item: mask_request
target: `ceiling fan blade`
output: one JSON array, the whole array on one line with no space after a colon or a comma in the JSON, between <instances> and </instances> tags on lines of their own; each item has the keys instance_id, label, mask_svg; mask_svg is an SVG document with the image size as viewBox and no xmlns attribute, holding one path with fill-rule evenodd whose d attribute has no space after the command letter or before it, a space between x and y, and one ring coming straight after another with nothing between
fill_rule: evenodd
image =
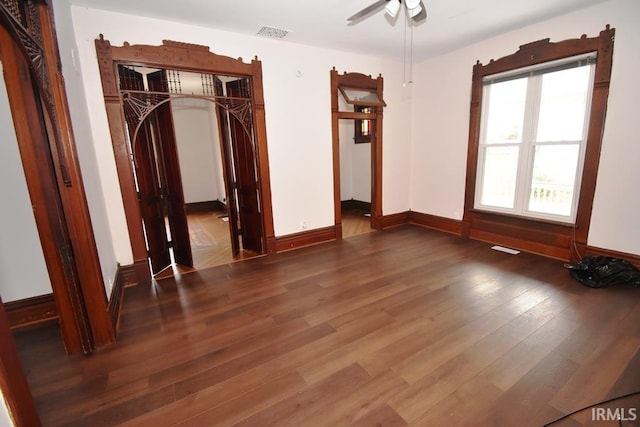
<instances>
[{"instance_id":1,"label":"ceiling fan blade","mask_svg":"<svg viewBox=\"0 0 640 427\"><path fill-rule=\"evenodd\" d=\"M357 21L364 18L370 14L380 9L384 6L386 2L391 0L377 0L376 2L361 10L347 19L349 22Z\"/></svg>"},{"instance_id":2,"label":"ceiling fan blade","mask_svg":"<svg viewBox=\"0 0 640 427\"><path fill-rule=\"evenodd\" d=\"M424 20L426 20L427 16L426 8L423 1L421 0L420 2L421 10L419 13L414 16L413 17L414 22L420 22Z\"/></svg>"}]
</instances>

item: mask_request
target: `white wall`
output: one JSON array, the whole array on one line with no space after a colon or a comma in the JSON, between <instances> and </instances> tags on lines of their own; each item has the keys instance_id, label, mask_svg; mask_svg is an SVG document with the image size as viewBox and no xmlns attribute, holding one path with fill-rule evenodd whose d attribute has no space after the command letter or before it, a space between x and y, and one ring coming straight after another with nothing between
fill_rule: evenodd
<instances>
[{"instance_id":1,"label":"white wall","mask_svg":"<svg viewBox=\"0 0 640 427\"><path fill-rule=\"evenodd\" d=\"M222 174L222 165L220 161L219 134L217 130L217 120L214 109L215 103L200 99L182 98L171 101L181 175L185 199L185 203L191 203L220 200L225 198L224 191L220 193Z\"/></svg>"},{"instance_id":2,"label":"white wall","mask_svg":"<svg viewBox=\"0 0 640 427\"><path fill-rule=\"evenodd\" d=\"M51 293L52 290L37 229L18 148L4 79L0 77L0 123L4 124L0 128L0 192L3 196L3 206L0 223L2 228L0 243L0 293L4 302L8 302ZM0 75L2 75L2 63L0 63Z\"/></svg>"},{"instance_id":3,"label":"white wall","mask_svg":"<svg viewBox=\"0 0 640 427\"><path fill-rule=\"evenodd\" d=\"M2 390L0 390L0 427L10 427L14 426L13 422L9 414L9 410L7 406L6 402L2 394Z\"/></svg>"},{"instance_id":4,"label":"white wall","mask_svg":"<svg viewBox=\"0 0 640 427\"><path fill-rule=\"evenodd\" d=\"M367 202L371 202L371 183L372 179L371 164L371 143L362 143L356 144L352 142L352 165L353 199L358 201Z\"/></svg>"},{"instance_id":5,"label":"white wall","mask_svg":"<svg viewBox=\"0 0 640 427\"><path fill-rule=\"evenodd\" d=\"M630 253L640 253L640 230L636 219L640 201L637 185L640 180L640 170L635 164L640 149L634 130L634 101L640 89L632 71L640 66L637 22L640 4L635 0L612 0L604 3L499 36L415 65L413 84L403 89L402 64L391 60L293 44L282 41L242 35L206 28L73 6L71 10L75 40L61 40L61 49L66 52L76 45L80 76L76 81L86 95L86 115L72 111L74 123L88 117L87 125L76 131L77 139L91 144L98 158L99 185L92 181L88 187L103 187L104 206L109 206L107 218L117 261L126 264L132 261L106 117L93 40L101 33L115 46L124 42L157 45L165 38L211 46L214 53L251 60L256 55L262 62L275 231L277 236L298 232L302 221L311 229L333 225L333 201L329 70L335 66L340 72L355 71L376 76L381 73L385 80L384 142L383 153L383 214L388 215L410 209L444 217L460 219L463 211L471 77L472 66L478 59L483 62L512 53L522 44L547 37L556 40L578 37L584 33L594 37L608 22L617 29L611 89L589 244ZM70 66L69 55L63 55L63 65ZM102 233L100 241L107 239L107 233Z\"/></svg>"},{"instance_id":6,"label":"white wall","mask_svg":"<svg viewBox=\"0 0 640 427\"><path fill-rule=\"evenodd\" d=\"M342 201L353 199L353 148L354 124L354 120L348 120L344 119L338 121L339 125L340 168L340 197Z\"/></svg>"},{"instance_id":7,"label":"white wall","mask_svg":"<svg viewBox=\"0 0 640 427\"><path fill-rule=\"evenodd\" d=\"M365 143L356 144L354 141L354 127L355 121L350 119L339 120L340 163L341 193L341 200L354 200L366 202L371 202L371 143Z\"/></svg>"},{"instance_id":8,"label":"white wall","mask_svg":"<svg viewBox=\"0 0 640 427\"><path fill-rule=\"evenodd\" d=\"M580 37L583 33L594 38L608 23L616 29L612 77L596 192L588 241L589 245L640 255L640 228L638 219L640 210L640 168L638 164L640 153L637 132L637 101L640 97L640 84L636 70L640 68L640 3L636 0L612 0L502 35L418 64L414 70L413 117L413 141L411 151L411 210L449 218L460 219L463 212L469 120L469 109L472 68L478 59L483 63L513 53L523 44L549 37L554 41Z\"/></svg>"},{"instance_id":9,"label":"white wall","mask_svg":"<svg viewBox=\"0 0 640 427\"><path fill-rule=\"evenodd\" d=\"M132 264L131 249L121 200L117 203L111 203L121 197L118 188L109 184L115 179L117 180L113 150L103 144L94 144L90 120L87 111L85 93L81 78L81 63L75 41L69 6L66 0L57 0L53 2L55 22L63 73L78 155L101 268L103 279L105 283L107 295L109 298L118 262L125 265Z\"/></svg>"},{"instance_id":10,"label":"white wall","mask_svg":"<svg viewBox=\"0 0 640 427\"><path fill-rule=\"evenodd\" d=\"M275 235L285 235L301 231L300 225L303 220L309 229L325 227L334 224L330 92L330 70L335 66L340 72L353 71L374 75L382 74L385 80L384 96L388 105L385 110L383 169L383 213L389 214L409 210L409 191L406 184L410 177L407 162L410 138L410 103L402 93L402 64L391 60L293 44L282 41L243 35L177 23L72 6L71 10L81 76L78 80L84 87L90 125L77 137L92 143L101 160L99 169L100 181L104 189L104 204L109 207L109 227L113 238L117 260L124 264L132 262L131 250L120 243L128 239L113 157L95 52L94 41L101 32L114 45L121 45L125 41L136 44L160 45L164 38L211 46L212 52L233 57L243 57L247 62L256 55L262 61ZM74 122L85 116L73 116Z\"/></svg>"}]
</instances>

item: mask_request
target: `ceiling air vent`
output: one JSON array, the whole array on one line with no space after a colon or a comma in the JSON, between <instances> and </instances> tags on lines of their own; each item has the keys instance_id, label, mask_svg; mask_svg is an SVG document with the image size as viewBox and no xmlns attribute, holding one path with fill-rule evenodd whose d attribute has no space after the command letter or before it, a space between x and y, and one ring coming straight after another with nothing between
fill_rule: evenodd
<instances>
[{"instance_id":1,"label":"ceiling air vent","mask_svg":"<svg viewBox=\"0 0 640 427\"><path fill-rule=\"evenodd\" d=\"M257 36L258 35L265 37L280 39L284 38L288 33L288 31L281 29L272 27L264 26L257 32Z\"/></svg>"}]
</instances>

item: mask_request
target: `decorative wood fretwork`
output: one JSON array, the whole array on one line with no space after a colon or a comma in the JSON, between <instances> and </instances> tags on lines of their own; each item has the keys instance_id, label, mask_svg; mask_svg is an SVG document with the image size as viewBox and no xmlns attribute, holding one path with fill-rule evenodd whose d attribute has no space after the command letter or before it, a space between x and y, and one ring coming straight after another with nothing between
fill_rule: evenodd
<instances>
[{"instance_id":1,"label":"decorative wood fretwork","mask_svg":"<svg viewBox=\"0 0 640 427\"><path fill-rule=\"evenodd\" d=\"M51 72L44 46L40 12L37 2L31 1L0 0L0 19L10 31L28 59L29 66L38 87L40 96L47 111L48 117L52 124L53 140L60 154L58 160L61 177L65 185L69 187L73 184L68 172L67 153L62 143L62 138L60 132L59 120L51 85Z\"/></svg>"},{"instance_id":2,"label":"decorative wood fretwork","mask_svg":"<svg viewBox=\"0 0 640 427\"><path fill-rule=\"evenodd\" d=\"M197 73L186 73L179 70L167 68L162 70L161 78L164 84L160 87L167 89L161 92L156 88L152 90L146 87L139 76L149 72L134 65L120 64L118 68L119 79L121 82L119 91L127 122L137 124L131 140L135 142L137 133L142 123L159 105L180 98L194 98L208 100L224 108L238 118L248 136L252 134L253 119L252 114L252 103L250 91L234 96L229 96L216 92L215 85L216 75L209 73L199 73L200 84L199 91L191 94L183 93L183 83L182 79L189 75L194 79ZM182 43L165 41L169 46L196 48L202 50L203 46L193 45Z\"/></svg>"},{"instance_id":3,"label":"decorative wood fretwork","mask_svg":"<svg viewBox=\"0 0 640 427\"><path fill-rule=\"evenodd\" d=\"M252 112L251 99L210 95L212 96L187 95L161 92L126 90L122 90L121 93L126 120L138 124L131 141L136 141L135 136L140 125L153 111L159 105L176 99L185 98L198 98L212 101L223 107L239 119L242 124L244 129L250 136L252 132Z\"/></svg>"},{"instance_id":4,"label":"decorative wood fretwork","mask_svg":"<svg viewBox=\"0 0 640 427\"><path fill-rule=\"evenodd\" d=\"M274 228L271 204L270 182L261 63L256 57L247 64L240 58L236 59L212 53L207 46L164 40L161 46L137 45L126 42L121 46L113 46L101 35L95 42L98 63L116 163L135 266L147 265L147 269L137 269L139 281L149 280L146 245L134 175L131 152L130 139L126 129L129 122L139 124L158 105L180 97L207 99L222 107L238 119L244 129L253 139L256 163L256 169L263 236L269 253L275 252ZM202 88L198 95L184 93L184 85L162 92L152 92L144 90L120 90L118 68L139 66L172 72L176 71L200 74ZM248 79L250 91L233 97L223 96L215 87L216 76L231 76ZM167 76L167 83L170 87L169 80L173 77Z\"/></svg>"},{"instance_id":5,"label":"decorative wood fretwork","mask_svg":"<svg viewBox=\"0 0 640 427\"><path fill-rule=\"evenodd\" d=\"M47 106L53 106L53 102L46 58L42 40L42 31L40 23L40 13L37 4L33 1L0 0L0 19L12 30L12 34L17 40L29 60L31 70L37 78L38 84L45 99Z\"/></svg>"}]
</instances>

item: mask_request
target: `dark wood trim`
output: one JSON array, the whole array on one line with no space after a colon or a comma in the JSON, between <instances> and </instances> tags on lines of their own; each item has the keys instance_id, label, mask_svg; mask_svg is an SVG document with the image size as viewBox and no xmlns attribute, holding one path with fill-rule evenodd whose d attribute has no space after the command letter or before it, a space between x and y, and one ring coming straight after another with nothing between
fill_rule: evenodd
<instances>
[{"instance_id":1,"label":"dark wood trim","mask_svg":"<svg viewBox=\"0 0 640 427\"><path fill-rule=\"evenodd\" d=\"M117 336L118 327L123 303L124 291L126 287L134 286L140 283L147 283L151 280L146 274L149 261L145 259L130 265L118 265L112 287L108 308L114 331Z\"/></svg>"},{"instance_id":2,"label":"dark wood trim","mask_svg":"<svg viewBox=\"0 0 640 427\"><path fill-rule=\"evenodd\" d=\"M522 250L565 260L573 259L575 247L586 246L589 229L601 147L610 81L615 30L607 26L597 37L589 38L583 35L580 39L572 39L559 42L551 42L546 39L522 45L517 52L484 65L478 61L473 68L471 99L464 215L461 231L463 235L477 239L513 247ZM589 52L597 52L595 77L585 158L575 225L568 226L556 223L484 212L474 209L482 97L482 80L484 76Z\"/></svg>"},{"instance_id":3,"label":"dark wood trim","mask_svg":"<svg viewBox=\"0 0 640 427\"><path fill-rule=\"evenodd\" d=\"M61 334L67 352L77 352L89 347L84 338L86 334L80 331L76 324L80 321L83 325L83 331L86 331L85 320L78 299L74 297L76 287L69 283L60 249L66 243L63 215L59 192L56 186L50 159L50 151L36 105L32 83L25 59L2 26L0 30L0 59L3 64L4 76L22 163L26 181L47 269L61 321Z\"/></svg>"},{"instance_id":4,"label":"dark wood trim","mask_svg":"<svg viewBox=\"0 0 640 427\"><path fill-rule=\"evenodd\" d=\"M210 52L209 47L198 45L164 40L162 46L132 45L127 42L122 46L113 46L101 35L95 41L96 51L110 131L131 246L136 266L140 269L138 279L142 268L147 268L146 275L150 280L150 271L141 261L147 257L143 227L131 163L121 100L118 83L117 63L132 64L158 68L166 68L225 75L245 76L251 79L251 91L252 101L258 183L261 205L263 238L267 245L267 251L274 248L268 244L274 237L274 231L266 127L266 123L261 61L256 58L249 63L243 62L242 58L235 59Z\"/></svg>"},{"instance_id":5,"label":"dark wood trim","mask_svg":"<svg viewBox=\"0 0 640 427\"><path fill-rule=\"evenodd\" d=\"M3 24L0 31L2 60L15 129L32 205L58 311L62 336L67 353L90 352L96 347L112 342L114 338L107 310L107 301L71 126L65 90L60 67L55 32L48 7L38 6L37 22L33 22L38 30L37 38L42 40L39 65L31 63L31 57L22 49L31 49L20 45L22 39L11 36L10 29Z\"/></svg>"},{"instance_id":6,"label":"dark wood trim","mask_svg":"<svg viewBox=\"0 0 640 427\"><path fill-rule=\"evenodd\" d=\"M478 211L474 211L471 219L468 237L475 239L506 246L524 251L567 261L571 259L571 251L573 244L573 226L568 224L538 221L534 222L527 218Z\"/></svg>"},{"instance_id":7,"label":"dark wood trim","mask_svg":"<svg viewBox=\"0 0 640 427\"><path fill-rule=\"evenodd\" d=\"M281 252L322 243L335 240L337 239L337 233L335 225L323 228L317 229L276 237L275 242L276 252Z\"/></svg>"},{"instance_id":8,"label":"dark wood trim","mask_svg":"<svg viewBox=\"0 0 640 427\"><path fill-rule=\"evenodd\" d=\"M75 253L83 255L74 258L84 306L89 322L94 346L99 347L112 343L115 339L107 307L108 302L90 216L73 132L58 48L56 34L50 7L40 6L42 10L40 24L42 29L45 54L50 65L48 69L55 112L51 122L54 137L60 137L59 145L64 154L58 153L66 162L67 175L71 184L64 182L65 171L59 171L59 183L65 215L72 247Z\"/></svg>"},{"instance_id":9,"label":"dark wood trim","mask_svg":"<svg viewBox=\"0 0 640 427\"><path fill-rule=\"evenodd\" d=\"M630 262L636 267L640 268L640 255L628 253L607 249L591 246L587 246L584 255L587 256L604 256L623 259Z\"/></svg>"},{"instance_id":10,"label":"dark wood trim","mask_svg":"<svg viewBox=\"0 0 640 427\"><path fill-rule=\"evenodd\" d=\"M4 308L7 315L10 326L13 329L45 323L52 322L57 322L59 317L53 294L52 293L4 303Z\"/></svg>"},{"instance_id":11,"label":"dark wood trim","mask_svg":"<svg viewBox=\"0 0 640 427\"><path fill-rule=\"evenodd\" d=\"M125 284L125 278L122 267L118 264L111 291L108 307L114 331L117 333L124 292Z\"/></svg>"},{"instance_id":12,"label":"dark wood trim","mask_svg":"<svg viewBox=\"0 0 640 427\"><path fill-rule=\"evenodd\" d=\"M37 427L41 425L37 411L24 371L17 348L10 329L9 321L0 297L0 388L8 407L11 418L16 426L32 426ZM1 406L5 402L0 402Z\"/></svg>"},{"instance_id":13,"label":"dark wood trim","mask_svg":"<svg viewBox=\"0 0 640 427\"><path fill-rule=\"evenodd\" d=\"M492 232L474 232L470 237L476 240L485 241L489 243L498 244L520 250L566 261L589 255L596 256L606 256L624 259L640 268L640 255L628 253L586 245L572 244L571 239L572 227L558 224L550 224L546 225L553 228L552 234L559 243L554 245L545 243L551 240L551 236L537 236L523 227L521 221L527 220L506 216L498 218L491 218L494 214L485 214L484 221L500 224L510 231L496 230ZM394 225L401 225L407 223L449 233L460 236L464 236L463 221L423 213L412 211L383 217L388 221L394 221ZM521 235L523 238L515 238L505 237L505 235ZM402 215L406 215L406 223L401 221ZM572 246L569 251L566 246ZM493 224L486 227L493 228Z\"/></svg>"},{"instance_id":14,"label":"dark wood trim","mask_svg":"<svg viewBox=\"0 0 640 427\"><path fill-rule=\"evenodd\" d=\"M341 181L340 158L340 148L338 95L339 89L339 84L338 73L334 68L330 73L331 118L332 134L332 154L333 176L334 204L334 222L336 226L337 239L342 239L342 228L341 224L342 220L341 199Z\"/></svg>"},{"instance_id":15,"label":"dark wood trim","mask_svg":"<svg viewBox=\"0 0 640 427\"><path fill-rule=\"evenodd\" d=\"M276 254L277 252L277 238L275 237L271 237L266 240L267 252L269 254Z\"/></svg>"},{"instance_id":16,"label":"dark wood trim","mask_svg":"<svg viewBox=\"0 0 640 427\"><path fill-rule=\"evenodd\" d=\"M185 204L185 210L187 214L192 213L197 213L218 212L222 211L226 212L227 208L226 204L225 204L219 200L214 200L212 201L207 201L188 203Z\"/></svg>"},{"instance_id":17,"label":"dark wood trim","mask_svg":"<svg viewBox=\"0 0 640 427\"><path fill-rule=\"evenodd\" d=\"M263 227L263 236L265 243L270 238L275 236L272 203L272 198L270 182L270 170L268 152L266 126L266 116L263 85L262 63L256 57L251 63L252 91L254 114L254 121L256 140L256 161L258 176L258 186L262 205L261 208Z\"/></svg>"},{"instance_id":18,"label":"dark wood trim","mask_svg":"<svg viewBox=\"0 0 640 427\"><path fill-rule=\"evenodd\" d=\"M371 203L352 199L350 200L345 200L341 201L341 210L360 210L370 212L371 208Z\"/></svg>"},{"instance_id":19,"label":"dark wood trim","mask_svg":"<svg viewBox=\"0 0 640 427\"><path fill-rule=\"evenodd\" d=\"M430 228L460 236L462 235L462 221L438 216L412 211L410 211L408 215L408 221L409 223L423 227Z\"/></svg>"},{"instance_id":20,"label":"dark wood trim","mask_svg":"<svg viewBox=\"0 0 640 427\"><path fill-rule=\"evenodd\" d=\"M375 130L371 136L371 222L372 229L383 229L382 196L383 115L383 106L375 108L375 113L340 112L338 105L338 93L341 86L357 89L364 89L376 92L380 100L384 99L383 94L384 81L381 75L376 78L359 73L345 73L341 75L334 67L330 72L330 77L332 128L333 168L334 204L334 214L338 240L342 238L341 215L340 162L339 119L358 119L367 118L375 120Z\"/></svg>"},{"instance_id":21,"label":"dark wood trim","mask_svg":"<svg viewBox=\"0 0 640 427\"><path fill-rule=\"evenodd\" d=\"M143 259L139 259L134 261L132 265L128 266L133 269L122 273L125 274L125 282L126 286L133 285L140 283L146 283L151 281L149 262L148 257Z\"/></svg>"},{"instance_id":22,"label":"dark wood trim","mask_svg":"<svg viewBox=\"0 0 640 427\"><path fill-rule=\"evenodd\" d=\"M410 211L404 211L406 212L394 213L396 214L385 215L381 217L381 228L384 229L390 228L407 224L409 223Z\"/></svg>"},{"instance_id":23,"label":"dark wood trim","mask_svg":"<svg viewBox=\"0 0 640 427\"><path fill-rule=\"evenodd\" d=\"M151 278L148 273L150 271L149 266L149 261L146 257L145 259L135 261L133 264L120 267L122 272L124 282L124 286L126 287L143 283L147 283L151 281Z\"/></svg>"}]
</instances>

